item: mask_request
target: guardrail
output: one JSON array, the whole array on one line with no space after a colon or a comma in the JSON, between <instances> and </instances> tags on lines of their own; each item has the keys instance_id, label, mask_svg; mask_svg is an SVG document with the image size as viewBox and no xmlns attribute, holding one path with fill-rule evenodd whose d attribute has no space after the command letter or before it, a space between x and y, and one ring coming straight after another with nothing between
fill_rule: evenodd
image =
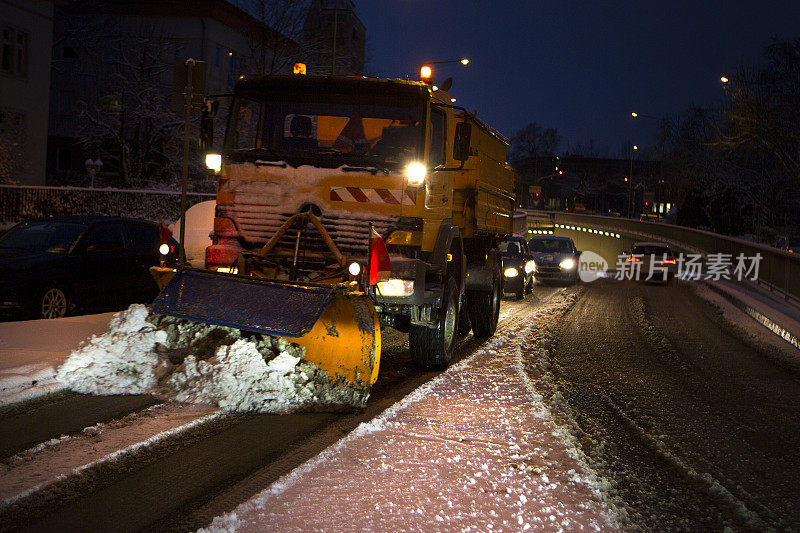
<instances>
[{"instance_id":1,"label":"guardrail","mask_svg":"<svg viewBox=\"0 0 800 533\"><path fill-rule=\"evenodd\" d=\"M60 215L102 215L135 217L158 221L174 221L180 217L181 195L179 191L138 190L126 189L97 189L89 188L0 185L0 224L7 225L29 218ZM202 201L213 199L215 195L207 193L189 193L187 197L189 206Z\"/></svg>"},{"instance_id":2,"label":"guardrail","mask_svg":"<svg viewBox=\"0 0 800 533\"><path fill-rule=\"evenodd\" d=\"M758 282L771 290L783 293L785 297L800 301L800 256L765 245L734 238L707 231L662 223L640 221L622 218L593 215L531 210L527 211L529 224L562 224L592 227L606 231L613 231L623 236L637 240L666 242L681 250L707 255L716 253L731 254L734 261L739 254L749 257L761 256L758 277Z\"/></svg>"}]
</instances>

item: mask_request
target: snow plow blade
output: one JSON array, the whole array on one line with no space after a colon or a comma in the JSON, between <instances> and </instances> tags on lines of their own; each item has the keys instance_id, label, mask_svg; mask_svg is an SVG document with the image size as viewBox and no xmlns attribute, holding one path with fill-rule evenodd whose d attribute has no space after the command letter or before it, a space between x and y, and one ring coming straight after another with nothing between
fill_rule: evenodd
<instances>
[{"instance_id":1,"label":"snow plow blade","mask_svg":"<svg viewBox=\"0 0 800 533\"><path fill-rule=\"evenodd\" d=\"M371 301L361 293L346 293L332 286L262 280L246 277L189 269L176 272L163 288L151 306L153 312L205 323L229 327L252 332L281 337L306 348L306 359L327 372L330 380L366 392L377 378L380 354L380 331L377 314Z\"/></svg>"}]
</instances>

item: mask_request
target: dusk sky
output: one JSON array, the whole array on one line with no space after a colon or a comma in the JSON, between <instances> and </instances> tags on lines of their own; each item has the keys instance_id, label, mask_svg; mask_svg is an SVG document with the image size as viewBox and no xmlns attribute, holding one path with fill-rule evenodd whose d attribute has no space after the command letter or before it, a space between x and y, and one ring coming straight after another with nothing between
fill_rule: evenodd
<instances>
[{"instance_id":1,"label":"dusk sky","mask_svg":"<svg viewBox=\"0 0 800 533\"><path fill-rule=\"evenodd\" d=\"M368 74L389 77L415 76L422 62L468 57L471 63L465 68L458 64L439 66L435 82L452 75L455 81L451 94L462 104L509 137L530 121L558 129L563 138L560 151L593 138L600 149L606 148L615 156L626 141L652 146L655 121L631 119L630 111L659 117L679 113L692 104L707 105L721 101L720 75L734 71L739 64L759 61L762 49L774 35L783 40L800 38L800 0L686 0L621 2L583 0L495 1L356 0L357 12L367 28Z\"/></svg>"}]
</instances>

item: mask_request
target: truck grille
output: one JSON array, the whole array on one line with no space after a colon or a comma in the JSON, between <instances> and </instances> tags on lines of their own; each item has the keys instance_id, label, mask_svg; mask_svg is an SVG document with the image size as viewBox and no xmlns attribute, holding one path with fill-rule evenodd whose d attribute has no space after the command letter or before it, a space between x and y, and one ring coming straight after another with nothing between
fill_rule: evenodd
<instances>
[{"instance_id":1,"label":"truck grille","mask_svg":"<svg viewBox=\"0 0 800 533\"><path fill-rule=\"evenodd\" d=\"M384 239L397 223L397 217L370 214L368 218L356 218L355 216L324 214L318 217L341 252L346 255L366 255L368 250L369 236L369 222ZM253 211L251 206L247 210L239 209L235 206L218 206L218 216L232 219L238 228L240 238L248 249L266 244L269 239L293 213L283 213L271 211L267 207ZM327 247L319 234L313 226L309 225L302 233L300 246L302 251L328 251ZM290 228L279 241L278 246L293 249L296 239L297 229Z\"/></svg>"}]
</instances>

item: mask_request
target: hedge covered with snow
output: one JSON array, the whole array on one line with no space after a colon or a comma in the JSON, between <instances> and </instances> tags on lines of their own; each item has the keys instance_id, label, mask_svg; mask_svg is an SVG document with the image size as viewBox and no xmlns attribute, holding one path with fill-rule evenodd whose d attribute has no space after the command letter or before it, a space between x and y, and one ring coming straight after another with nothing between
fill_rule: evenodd
<instances>
[{"instance_id":1,"label":"hedge covered with snow","mask_svg":"<svg viewBox=\"0 0 800 533\"><path fill-rule=\"evenodd\" d=\"M72 187L33 187L0 185L0 224L7 225L29 218L46 216L67 215L104 215L134 217L157 221L172 221L178 219L180 215L181 198L180 191L137 190L76 188ZM213 199L214 194L188 193L188 207L202 201Z\"/></svg>"}]
</instances>

